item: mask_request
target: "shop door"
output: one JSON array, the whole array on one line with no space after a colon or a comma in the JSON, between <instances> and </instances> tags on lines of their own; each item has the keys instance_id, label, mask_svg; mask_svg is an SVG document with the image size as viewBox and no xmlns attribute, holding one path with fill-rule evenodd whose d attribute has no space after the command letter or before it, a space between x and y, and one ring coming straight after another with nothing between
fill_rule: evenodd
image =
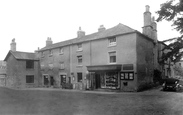
<instances>
[{"instance_id":1,"label":"shop door","mask_svg":"<svg viewBox=\"0 0 183 115\"><path fill-rule=\"evenodd\" d=\"M96 89L99 88L101 88L101 85L100 74L95 74L95 78L96 82L95 80L96 84Z\"/></svg>"},{"instance_id":2,"label":"shop door","mask_svg":"<svg viewBox=\"0 0 183 115\"><path fill-rule=\"evenodd\" d=\"M53 76L50 76L50 85L53 86L54 84L54 80Z\"/></svg>"}]
</instances>

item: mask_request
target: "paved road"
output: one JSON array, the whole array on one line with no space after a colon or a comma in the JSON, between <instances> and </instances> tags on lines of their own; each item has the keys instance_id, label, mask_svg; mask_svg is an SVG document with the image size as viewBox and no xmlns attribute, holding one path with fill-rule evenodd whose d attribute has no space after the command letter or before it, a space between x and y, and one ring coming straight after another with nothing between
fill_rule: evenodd
<instances>
[{"instance_id":1,"label":"paved road","mask_svg":"<svg viewBox=\"0 0 183 115\"><path fill-rule=\"evenodd\" d=\"M158 88L142 92L134 93L130 92L122 93L109 92L85 91L66 90L62 91L58 89L45 89L39 88L41 89L17 90L4 88L0 87L0 115L15 115L13 114L20 115L61 115L183 115L183 92L163 92Z\"/></svg>"}]
</instances>

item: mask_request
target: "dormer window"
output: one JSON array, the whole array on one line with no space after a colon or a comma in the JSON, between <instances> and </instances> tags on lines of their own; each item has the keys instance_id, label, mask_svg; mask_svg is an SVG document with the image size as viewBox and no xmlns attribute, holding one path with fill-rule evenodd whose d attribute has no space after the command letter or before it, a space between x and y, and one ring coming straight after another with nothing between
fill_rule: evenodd
<instances>
[{"instance_id":1,"label":"dormer window","mask_svg":"<svg viewBox=\"0 0 183 115\"><path fill-rule=\"evenodd\" d=\"M115 46L116 44L116 37L113 37L108 39L109 43L109 46Z\"/></svg>"},{"instance_id":2,"label":"dormer window","mask_svg":"<svg viewBox=\"0 0 183 115\"><path fill-rule=\"evenodd\" d=\"M78 48L77 51L82 51L82 43L78 44L77 45Z\"/></svg>"},{"instance_id":3,"label":"dormer window","mask_svg":"<svg viewBox=\"0 0 183 115\"><path fill-rule=\"evenodd\" d=\"M64 49L62 48L59 49L59 54L63 54L64 53Z\"/></svg>"},{"instance_id":4,"label":"dormer window","mask_svg":"<svg viewBox=\"0 0 183 115\"><path fill-rule=\"evenodd\" d=\"M53 51L51 50L49 50L49 56L52 56L53 55Z\"/></svg>"}]
</instances>

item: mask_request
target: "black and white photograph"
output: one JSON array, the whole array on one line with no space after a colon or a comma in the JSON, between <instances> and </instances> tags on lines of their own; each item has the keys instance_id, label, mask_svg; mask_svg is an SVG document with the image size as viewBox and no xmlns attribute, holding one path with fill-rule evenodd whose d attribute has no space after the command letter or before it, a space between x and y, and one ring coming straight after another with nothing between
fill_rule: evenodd
<instances>
[{"instance_id":1,"label":"black and white photograph","mask_svg":"<svg viewBox=\"0 0 183 115\"><path fill-rule=\"evenodd\" d=\"M0 0L0 115L183 115L183 0Z\"/></svg>"}]
</instances>

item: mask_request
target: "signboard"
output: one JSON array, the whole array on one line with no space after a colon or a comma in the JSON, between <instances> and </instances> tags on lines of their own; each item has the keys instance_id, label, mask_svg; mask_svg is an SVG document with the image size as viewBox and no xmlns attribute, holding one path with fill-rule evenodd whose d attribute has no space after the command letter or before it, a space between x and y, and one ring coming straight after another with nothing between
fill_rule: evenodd
<instances>
[{"instance_id":1,"label":"signboard","mask_svg":"<svg viewBox=\"0 0 183 115\"><path fill-rule=\"evenodd\" d=\"M120 79L123 80L134 80L134 72L121 72L120 75Z\"/></svg>"}]
</instances>

